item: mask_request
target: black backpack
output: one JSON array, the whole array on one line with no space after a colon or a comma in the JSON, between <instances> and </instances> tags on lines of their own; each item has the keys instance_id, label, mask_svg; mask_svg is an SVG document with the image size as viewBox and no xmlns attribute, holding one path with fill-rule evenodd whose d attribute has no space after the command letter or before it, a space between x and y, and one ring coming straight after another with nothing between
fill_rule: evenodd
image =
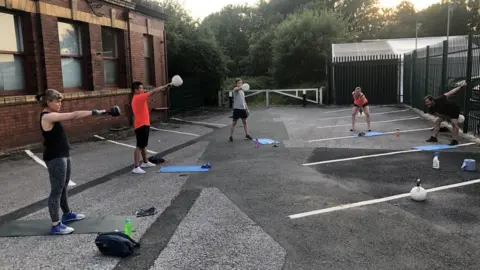
<instances>
[{"instance_id":1,"label":"black backpack","mask_svg":"<svg viewBox=\"0 0 480 270\"><path fill-rule=\"evenodd\" d=\"M133 254L135 247L139 247L141 245L135 241L125 234L120 232L108 232L106 233L102 233L97 236L95 240L96 245L103 255L119 257L123 258Z\"/></svg>"}]
</instances>

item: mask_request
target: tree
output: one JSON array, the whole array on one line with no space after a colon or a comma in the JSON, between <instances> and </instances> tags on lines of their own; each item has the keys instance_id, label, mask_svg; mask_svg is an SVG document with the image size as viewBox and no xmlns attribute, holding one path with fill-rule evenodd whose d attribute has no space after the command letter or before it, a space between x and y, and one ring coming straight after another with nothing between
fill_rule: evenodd
<instances>
[{"instance_id":1,"label":"tree","mask_svg":"<svg viewBox=\"0 0 480 270\"><path fill-rule=\"evenodd\" d=\"M279 85L284 86L295 84L314 83L318 83L325 79L325 67L327 59L331 50L331 44L341 42L348 40L348 28L347 24L338 13L330 11L305 10L305 11L291 15L286 20L280 24L276 30L272 45L273 52L272 67L273 75L276 81Z\"/></svg>"}]
</instances>

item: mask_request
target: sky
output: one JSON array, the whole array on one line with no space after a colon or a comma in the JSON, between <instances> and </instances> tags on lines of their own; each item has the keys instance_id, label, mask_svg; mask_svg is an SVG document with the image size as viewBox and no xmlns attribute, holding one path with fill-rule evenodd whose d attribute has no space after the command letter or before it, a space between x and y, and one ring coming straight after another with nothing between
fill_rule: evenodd
<instances>
[{"instance_id":1,"label":"sky","mask_svg":"<svg viewBox=\"0 0 480 270\"><path fill-rule=\"evenodd\" d=\"M211 0L207 1L191 0L179 0L185 7L191 13L192 17L202 19L208 15L215 12L219 11L225 6L231 4L245 4L254 5L258 0ZM439 2L439 0L409 0L414 4L417 10L423 9L434 3ZM394 7L399 4L403 0L380 0L380 5L384 7Z\"/></svg>"}]
</instances>

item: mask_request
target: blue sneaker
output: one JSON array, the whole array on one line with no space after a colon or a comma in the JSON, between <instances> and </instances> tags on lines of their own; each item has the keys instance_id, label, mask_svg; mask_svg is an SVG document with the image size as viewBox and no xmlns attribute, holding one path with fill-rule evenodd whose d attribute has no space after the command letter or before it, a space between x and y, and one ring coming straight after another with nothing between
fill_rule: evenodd
<instances>
[{"instance_id":1,"label":"blue sneaker","mask_svg":"<svg viewBox=\"0 0 480 270\"><path fill-rule=\"evenodd\" d=\"M51 234L60 235L64 235L72 233L74 230L73 228L66 226L60 222L55 226L52 226L51 230Z\"/></svg>"},{"instance_id":2,"label":"blue sneaker","mask_svg":"<svg viewBox=\"0 0 480 270\"><path fill-rule=\"evenodd\" d=\"M81 220L85 218L85 215L81 214L78 214L74 212L70 211L70 213L66 214L65 213L62 217L62 223L67 223L69 222Z\"/></svg>"}]
</instances>

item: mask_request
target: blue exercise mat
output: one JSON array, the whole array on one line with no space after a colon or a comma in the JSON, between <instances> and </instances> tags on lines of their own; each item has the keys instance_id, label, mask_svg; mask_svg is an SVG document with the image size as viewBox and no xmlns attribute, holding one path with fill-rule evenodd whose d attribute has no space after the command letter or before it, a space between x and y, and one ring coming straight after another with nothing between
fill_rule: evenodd
<instances>
[{"instance_id":1,"label":"blue exercise mat","mask_svg":"<svg viewBox=\"0 0 480 270\"><path fill-rule=\"evenodd\" d=\"M258 139L259 144L278 144L281 142L276 141L266 138L260 138L262 139ZM255 138L254 141L255 143Z\"/></svg>"},{"instance_id":2,"label":"blue exercise mat","mask_svg":"<svg viewBox=\"0 0 480 270\"><path fill-rule=\"evenodd\" d=\"M455 146L445 145L441 145L439 144L437 145L426 145L413 147L411 148L425 151L437 150L448 149L452 149L457 147Z\"/></svg>"},{"instance_id":3,"label":"blue exercise mat","mask_svg":"<svg viewBox=\"0 0 480 270\"><path fill-rule=\"evenodd\" d=\"M187 172L207 172L210 170L207 168L202 168L202 166L164 166L160 168L159 172L168 173Z\"/></svg>"},{"instance_id":4,"label":"blue exercise mat","mask_svg":"<svg viewBox=\"0 0 480 270\"><path fill-rule=\"evenodd\" d=\"M362 137L366 137L377 136L384 135L384 133L380 132L365 132L365 135L361 136L358 135L360 134L355 134L355 136Z\"/></svg>"}]
</instances>

